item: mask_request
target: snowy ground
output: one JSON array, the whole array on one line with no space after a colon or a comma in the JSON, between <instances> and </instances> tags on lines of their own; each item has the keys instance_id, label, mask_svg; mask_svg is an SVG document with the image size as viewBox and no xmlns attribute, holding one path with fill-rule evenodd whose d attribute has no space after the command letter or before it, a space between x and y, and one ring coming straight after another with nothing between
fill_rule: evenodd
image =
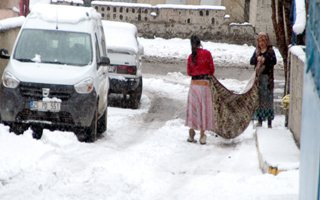
<instances>
[{"instance_id":1,"label":"snowy ground","mask_svg":"<svg viewBox=\"0 0 320 200\"><path fill-rule=\"evenodd\" d=\"M136 110L108 107L108 130L102 138L91 144L78 142L73 133L45 130L43 136L40 140L32 139L31 130L27 130L23 135L17 136L9 131L7 126L0 125L0 194L1 200L41 200L45 199L80 200L152 200L194 200L198 199L209 200L291 200L298 199L298 193L299 171L282 172L277 176L262 173L259 169L255 138L255 130L251 124L243 134L234 140L224 140L213 133L208 133L208 145L191 144L186 142L188 129L184 125L184 110L186 106L188 87L190 78L177 72L165 75L149 74L144 75L144 89L140 108ZM243 55L243 48L253 48L253 47L226 45L227 52L220 52L216 49L216 54L228 56L229 52L234 51L230 56L237 60L248 59L236 55ZM225 79L220 81L230 89L240 92L245 86L247 81L240 81L233 79ZM146 55L155 51L152 42L158 40L145 40L144 42ZM274 128L284 129L284 116L277 116L274 122ZM171 40L161 40L162 45L175 45L176 49L180 49L180 44L175 43ZM158 55L164 55L170 51L166 49L157 48ZM209 45L220 47L213 43ZM166 55L172 57L176 55Z\"/></svg>"}]
</instances>

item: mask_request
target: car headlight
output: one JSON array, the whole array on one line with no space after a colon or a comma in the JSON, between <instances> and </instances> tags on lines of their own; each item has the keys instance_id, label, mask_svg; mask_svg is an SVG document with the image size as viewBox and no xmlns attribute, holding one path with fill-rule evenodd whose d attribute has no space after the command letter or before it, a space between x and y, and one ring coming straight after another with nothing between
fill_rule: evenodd
<instances>
[{"instance_id":1,"label":"car headlight","mask_svg":"<svg viewBox=\"0 0 320 200\"><path fill-rule=\"evenodd\" d=\"M4 86L8 88L15 88L19 85L20 81L10 73L9 72L5 72L2 77L2 81Z\"/></svg>"},{"instance_id":2,"label":"car headlight","mask_svg":"<svg viewBox=\"0 0 320 200\"><path fill-rule=\"evenodd\" d=\"M84 80L74 86L77 93L85 94L86 93L91 93L94 87L93 84L93 80L92 78L88 78Z\"/></svg>"}]
</instances>

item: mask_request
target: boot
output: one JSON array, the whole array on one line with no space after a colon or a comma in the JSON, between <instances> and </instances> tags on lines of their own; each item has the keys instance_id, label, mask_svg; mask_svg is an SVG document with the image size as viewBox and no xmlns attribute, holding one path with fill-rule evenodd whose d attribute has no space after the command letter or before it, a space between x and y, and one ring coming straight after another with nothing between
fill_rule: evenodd
<instances>
[{"instance_id":1,"label":"boot","mask_svg":"<svg viewBox=\"0 0 320 200\"><path fill-rule=\"evenodd\" d=\"M255 125L255 127L262 127L262 120L258 120L258 121Z\"/></svg>"},{"instance_id":2,"label":"boot","mask_svg":"<svg viewBox=\"0 0 320 200\"><path fill-rule=\"evenodd\" d=\"M192 142L193 143L197 141L194 139L195 135L195 131L193 129L189 129L189 136L187 140L188 142Z\"/></svg>"},{"instance_id":3,"label":"boot","mask_svg":"<svg viewBox=\"0 0 320 200\"><path fill-rule=\"evenodd\" d=\"M272 128L272 120L268 119L268 128Z\"/></svg>"},{"instance_id":4,"label":"boot","mask_svg":"<svg viewBox=\"0 0 320 200\"><path fill-rule=\"evenodd\" d=\"M202 136L201 134L200 141L201 146L202 145L206 144L206 139L207 137L204 133Z\"/></svg>"}]
</instances>

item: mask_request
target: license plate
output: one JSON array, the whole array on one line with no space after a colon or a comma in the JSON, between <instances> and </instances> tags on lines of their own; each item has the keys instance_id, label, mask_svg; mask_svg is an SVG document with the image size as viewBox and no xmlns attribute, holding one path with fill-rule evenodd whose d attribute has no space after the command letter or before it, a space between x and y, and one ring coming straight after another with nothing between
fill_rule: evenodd
<instances>
[{"instance_id":1,"label":"license plate","mask_svg":"<svg viewBox=\"0 0 320 200\"><path fill-rule=\"evenodd\" d=\"M108 66L108 72L111 73L115 73L116 71L116 66Z\"/></svg>"},{"instance_id":2,"label":"license plate","mask_svg":"<svg viewBox=\"0 0 320 200\"><path fill-rule=\"evenodd\" d=\"M42 111L59 112L61 107L61 102L59 101L31 101L29 104L31 110Z\"/></svg>"}]
</instances>

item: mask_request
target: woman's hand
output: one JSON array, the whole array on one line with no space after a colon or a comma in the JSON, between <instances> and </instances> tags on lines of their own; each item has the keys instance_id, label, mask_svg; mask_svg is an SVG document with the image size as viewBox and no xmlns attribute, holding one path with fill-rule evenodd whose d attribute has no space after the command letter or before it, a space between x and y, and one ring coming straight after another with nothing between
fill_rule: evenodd
<instances>
[{"instance_id":1,"label":"woman's hand","mask_svg":"<svg viewBox=\"0 0 320 200\"><path fill-rule=\"evenodd\" d=\"M257 59L257 61L261 64L263 64L265 60L266 59L262 56L258 56Z\"/></svg>"}]
</instances>

